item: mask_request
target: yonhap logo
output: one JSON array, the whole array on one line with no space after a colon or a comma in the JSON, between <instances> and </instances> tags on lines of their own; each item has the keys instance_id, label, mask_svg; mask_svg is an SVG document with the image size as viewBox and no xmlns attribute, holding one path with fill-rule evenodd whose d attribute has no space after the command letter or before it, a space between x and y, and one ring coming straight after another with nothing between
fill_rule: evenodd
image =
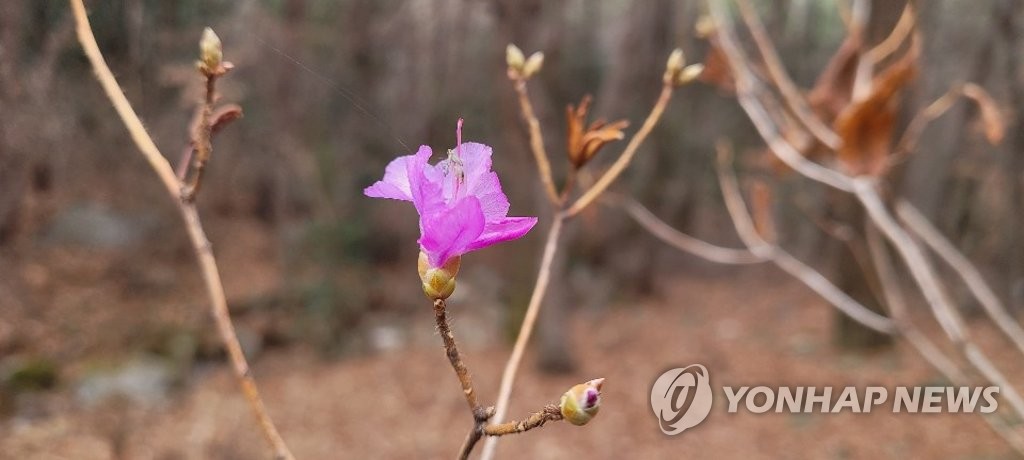
<instances>
[{"instance_id":1,"label":"yonhap logo","mask_svg":"<svg viewBox=\"0 0 1024 460\"><path fill-rule=\"evenodd\" d=\"M701 423L709 415L712 404L712 392L707 369L698 363L682 368L676 368L663 373L655 382L651 390L650 400L652 408L659 421L659 427L666 435L676 435Z\"/></svg>"}]
</instances>

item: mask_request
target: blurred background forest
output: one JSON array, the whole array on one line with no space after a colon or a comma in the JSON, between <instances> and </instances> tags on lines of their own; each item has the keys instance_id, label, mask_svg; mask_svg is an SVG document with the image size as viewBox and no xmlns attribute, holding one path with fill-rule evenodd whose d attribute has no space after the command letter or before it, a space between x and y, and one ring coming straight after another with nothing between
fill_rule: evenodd
<instances>
[{"instance_id":1,"label":"blurred background forest","mask_svg":"<svg viewBox=\"0 0 1024 460\"><path fill-rule=\"evenodd\" d=\"M703 61L708 45L693 33L703 2L670 0L561 1L517 0L342 0L186 1L122 0L88 3L99 45L132 103L164 153L184 152L202 83L195 71L196 42L205 25L217 31L236 70L219 85L223 100L243 106L244 118L219 135L198 204L220 263L233 316L274 415L300 457L328 458L350 447L370 458L431 458L452 453L463 435L455 383L448 374L414 273L417 227L410 208L368 200L361 193L394 157L428 144L437 152L454 145L455 119L465 117L465 139L489 144L515 215L539 215L542 223L527 238L466 257L452 314L484 395L492 395L533 285L549 210L536 174L503 54L508 42L546 55L544 70L529 84L554 159L565 150L565 106L593 94L595 116L630 119L633 133L657 97L668 52L682 47L691 61ZM115 117L82 55L64 1L0 3L0 447L22 458L261 458L260 444L227 372L189 244L170 201ZM563 427L502 442L502 452L544 458L585 453L601 458L661 458L682 453L827 458L977 458L1007 455L1007 448L972 417L786 419L780 415L731 419L677 440L662 438L646 405L647 387L662 369L695 361L744 381L843 382L881 381L915 385L936 377L915 356L854 335L818 298L771 266L725 267L669 250L618 210L596 205L570 225L553 285L513 414L531 409L524 402L554 398L567 383L600 371L612 387L602 429ZM1024 34L1024 3L1018 0L920 2L918 24L924 39L918 77L905 94L900 126L955 83L976 82L991 94L1006 117L1008 135L999 147L982 141L976 106L960 103L927 129L915 156L897 170L891 188L914 202L980 269L1016 314L1024 304ZM714 168L714 143L724 137L736 145L741 170L765 176L763 144L733 96L709 84L683 86L616 190L633 196L675 228L719 244L740 247L719 194ZM781 244L855 293L860 285L849 248L822 232L821 219L843 219L822 187L793 174L772 176ZM811 88L846 33L835 0L775 0L756 3L788 69L800 87ZM885 34L899 18L904 2L875 2L869 29ZM423 434L401 419L408 410L434 417L438 430ZM590 168L606 167L624 144L607 146ZM964 432L944 450L924 440ZM973 309L969 295L953 290L959 305ZM377 439L383 426L395 426L390 440Z\"/></svg>"}]
</instances>

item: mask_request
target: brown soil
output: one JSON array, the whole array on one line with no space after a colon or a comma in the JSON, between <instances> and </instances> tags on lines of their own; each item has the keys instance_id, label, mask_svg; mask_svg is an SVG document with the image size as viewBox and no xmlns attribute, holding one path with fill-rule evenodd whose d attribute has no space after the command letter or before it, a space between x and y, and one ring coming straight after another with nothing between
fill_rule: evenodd
<instances>
[{"instance_id":1,"label":"brown soil","mask_svg":"<svg viewBox=\"0 0 1024 460\"><path fill-rule=\"evenodd\" d=\"M804 287L767 269L748 269L742 277L682 275L659 282L660 297L622 304L601 312L581 311L573 315L571 333L581 367L574 375L551 376L538 373L528 357L515 392L511 413L518 417L555 400L572 384L599 376L607 378L601 414L585 428L557 422L501 441L499 455L505 458L865 458L941 458L958 459L1013 458L1011 451L977 415L894 415L883 409L869 414L810 415L727 413L721 385L856 385L913 386L942 380L905 345L867 355L844 353L830 345L831 311ZM253 367L272 415L297 456L302 459L357 458L452 458L470 425L468 411L438 342L437 346L416 345L393 351L331 361L297 345L264 353ZM78 407L66 389L32 396L42 409L36 417L11 418L0 423L0 451L6 459L244 459L268 457L264 444L226 366L198 372L163 405L147 408L117 402L91 408ZM661 434L648 402L650 385L664 369L693 363L703 363L710 371L717 401L705 423L674 438ZM483 401L493 400L508 347L466 346L463 351ZM1011 363L1009 351L983 323L972 326L997 361ZM425 303L421 316L412 319L414 327L431 330L431 315ZM452 313L457 336L460 316L457 304ZM1019 364L1011 370L1011 378L1024 375Z\"/></svg>"}]
</instances>

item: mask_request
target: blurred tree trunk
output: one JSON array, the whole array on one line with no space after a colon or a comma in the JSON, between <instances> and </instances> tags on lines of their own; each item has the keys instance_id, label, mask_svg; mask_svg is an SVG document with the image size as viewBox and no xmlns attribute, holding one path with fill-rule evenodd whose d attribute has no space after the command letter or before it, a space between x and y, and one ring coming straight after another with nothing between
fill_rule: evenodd
<instances>
[{"instance_id":1,"label":"blurred tree trunk","mask_svg":"<svg viewBox=\"0 0 1024 460\"><path fill-rule=\"evenodd\" d=\"M1014 115L1008 126L1008 135L1004 147L1000 152L1007 163L1010 209L1005 213L1007 222L1002 226L1005 239L1009 247L1007 251L1001 251L997 267L1007 267L1005 285L1011 304L1018 311L1024 307L1024 237L1021 237L1021 229L1024 229L1024 65L1021 61L1024 54L1024 0L1004 0L996 3L993 9L993 19L998 28L998 41L1003 42L1004 49L1005 69L1003 73L1008 94L1009 108Z\"/></svg>"},{"instance_id":2,"label":"blurred tree trunk","mask_svg":"<svg viewBox=\"0 0 1024 460\"><path fill-rule=\"evenodd\" d=\"M866 214L853 195L828 188L826 202L829 206L827 213L829 219L840 223L848 227L856 240L852 246L846 242L836 240L832 242L835 266L836 285L854 299L871 310L885 315L884 301L872 287L877 285L878 275L872 263L862 263L870 260L867 253L859 254L862 260L858 262L858 255L854 251L863 252L862 248L866 247L861 232L866 226ZM843 348L860 350L886 346L892 343L892 337L867 328L836 310L835 317L834 341ZM902 12L906 1L874 1L866 31L867 43L876 44L884 40L896 23Z\"/></svg>"},{"instance_id":3,"label":"blurred tree trunk","mask_svg":"<svg viewBox=\"0 0 1024 460\"><path fill-rule=\"evenodd\" d=\"M17 228L25 182L24 157L11 138L15 133L10 132L10 115L6 115L7 122L0 124L0 246L9 240ZM4 2L0 7L0 51L0 106L8 110L13 106L21 85L18 79L23 40L21 29L24 23L25 4L21 2Z\"/></svg>"}]
</instances>

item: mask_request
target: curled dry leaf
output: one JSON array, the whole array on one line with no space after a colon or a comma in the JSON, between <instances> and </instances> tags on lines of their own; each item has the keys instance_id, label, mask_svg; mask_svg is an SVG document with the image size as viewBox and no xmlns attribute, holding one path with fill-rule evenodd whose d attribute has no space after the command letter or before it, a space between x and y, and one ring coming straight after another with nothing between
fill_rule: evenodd
<instances>
[{"instance_id":1,"label":"curled dry leaf","mask_svg":"<svg viewBox=\"0 0 1024 460\"><path fill-rule=\"evenodd\" d=\"M1005 135L1005 123L1004 118L997 104L988 93L981 87L973 83L966 83L963 88L963 94L978 104L983 131L988 142L993 145L998 145L1003 139Z\"/></svg>"},{"instance_id":2,"label":"curled dry leaf","mask_svg":"<svg viewBox=\"0 0 1024 460\"><path fill-rule=\"evenodd\" d=\"M591 95L585 95L578 106L574 108L571 104L567 106L567 151L570 163L577 169L582 167L593 158L602 147L610 142L623 139L625 134L621 131L629 125L627 120L619 120L608 124L604 119L597 120L584 129L588 112L592 99Z\"/></svg>"},{"instance_id":3,"label":"curled dry leaf","mask_svg":"<svg viewBox=\"0 0 1024 460\"><path fill-rule=\"evenodd\" d=\"M811 109L823 120L829 123L833 123L840 113L850 104L858 61L859 49L861 45L861 41L856 34L851 34L843 41L815 82L814 86L809 92L807 98Z\"/></svg>"},{"instance_id":4,"label":"curled dry leaf","mask_svg":"<svg viewBox=\"0 0 1024 460\"><path fill-rule=\"evenodd\" d=\"M215 134L232 122L242 117L243 115L242 108L236 104L227 104L214 111L211 118L211 133Z\"/></svg>"},{"instance_id":5,"label":"curled dry leaf","mask_svg":"<svg viewBox=\"0 0 1024 460\"><path fill-rule=\"evenodd\" d=\"M917 69L916 59L918 47L914 46L905 55L873 79L870 93L862 100L855 102L840 113L834 124L836 132L842 140L842 144L837 153L840 164L852 175L881 175L887 169L899 101L898 96L901 90L915 77Z\"/></svg>"}]
</instances>

